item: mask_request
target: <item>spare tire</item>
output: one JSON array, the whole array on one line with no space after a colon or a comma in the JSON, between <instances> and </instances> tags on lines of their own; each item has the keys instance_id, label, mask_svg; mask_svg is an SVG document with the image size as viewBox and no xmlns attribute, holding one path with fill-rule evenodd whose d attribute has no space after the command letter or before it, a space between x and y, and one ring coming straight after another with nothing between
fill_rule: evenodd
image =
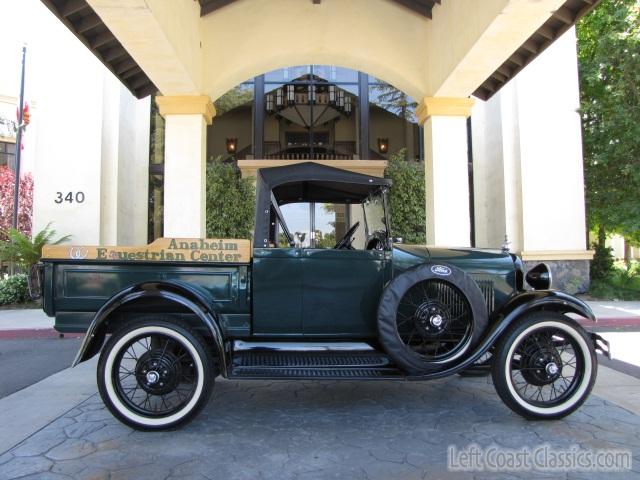
<instances>
[{"instance_id":1,"label":"spare tire","mask_svg":"<svg viewBox=\"0 0 640 480\"><path fill-rule=\"evenodd\" d=\"M386 351L399 367L412 374L427 373L442 369L458 361L478 344L488 324L488 315L484 297L476 282L466 273L455 266L439 263L426 263L409 269L394 278L385 288L378 307L377 320L379 340Z\"/></svg>"}]
</instances>

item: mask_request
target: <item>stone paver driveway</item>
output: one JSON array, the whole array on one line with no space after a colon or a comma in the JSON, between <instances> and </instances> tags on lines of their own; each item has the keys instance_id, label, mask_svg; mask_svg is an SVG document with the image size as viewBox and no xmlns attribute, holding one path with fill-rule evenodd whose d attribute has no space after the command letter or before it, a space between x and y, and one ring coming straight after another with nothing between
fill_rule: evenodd
<instances>
[{"instance_id":1,"label":"stone paver driveway","mask_svg":"<svg viewBox=\"0 0 640 480\"><path fill-rule=\"evenodd\" d=\"M547 443L560 449L575 445L588 449L627 448L633 452L633 471L605 475L611 479L640 477L640 417L593 395L579 411L562 421L529 422L511 413L500 401L487 378L462 378L457 376L427 383L385 382L217 381L211 401L205 411L190 424L177 431L156 433L135 432L117 422L103 406L97 394L0 457L0 479L24 478L53 479L252 479L383 479L464 478L533 478L542 474L532 471L498 474L490 472L455 473L447 472L446 454L449 444L462 448L472 443L516 448ZM602 473L555 473L546 473L546 478L604 478Z\"/></svg>"}]
</instances>

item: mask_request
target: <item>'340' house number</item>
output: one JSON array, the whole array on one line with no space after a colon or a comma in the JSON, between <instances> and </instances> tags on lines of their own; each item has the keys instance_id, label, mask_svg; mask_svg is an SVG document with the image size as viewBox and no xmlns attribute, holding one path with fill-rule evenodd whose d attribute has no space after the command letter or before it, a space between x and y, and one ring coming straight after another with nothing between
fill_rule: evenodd
<instances>
[{"instance_id":1,"label":"'340' house number","mask_svg":"<svg viewBox=\"0 0 640 480\"><path fill-rule=\"evenodd\" d=\"M77 192L69 192L65 194L62 192L56 192L55 203L60 204L64 202L73 203L83 203L85 199L85 194L81 190Z\"/></svg>"}]
</instances>

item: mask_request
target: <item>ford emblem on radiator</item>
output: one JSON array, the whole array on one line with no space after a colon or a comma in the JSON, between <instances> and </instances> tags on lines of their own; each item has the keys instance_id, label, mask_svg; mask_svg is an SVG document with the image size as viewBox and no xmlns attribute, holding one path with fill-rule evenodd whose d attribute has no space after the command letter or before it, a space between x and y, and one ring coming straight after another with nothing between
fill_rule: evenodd
<instances>
[{"instance_id":1,"label":"ford emblem on radiator","mask_svg":"<svg viewBox=\"0 0 640 480\"><path fill-rule=\"evenodd\" d=\"M452 272L450 268L446 266L440 265L435 265L431 267L431 272L437 275L443 276L447 276L451 275Z\"/></svg>"}]
</instances>

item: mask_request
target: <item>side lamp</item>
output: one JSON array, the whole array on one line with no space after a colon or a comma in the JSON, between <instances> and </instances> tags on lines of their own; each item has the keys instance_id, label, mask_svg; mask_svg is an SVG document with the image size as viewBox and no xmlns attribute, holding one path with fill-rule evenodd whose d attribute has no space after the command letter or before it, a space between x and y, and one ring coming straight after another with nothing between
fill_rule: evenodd
<instances>
[{"instance_id":1,"label":"side lamp","mask_svg":"<svg viewBox=\"0 0 640 480\"><path fill-rule=\"evenodd\" d=\"M226 138L226 149L229 154L235 154L237 150L237 143L238 139L236 138Z\"/></svg>"}]
</instances>

